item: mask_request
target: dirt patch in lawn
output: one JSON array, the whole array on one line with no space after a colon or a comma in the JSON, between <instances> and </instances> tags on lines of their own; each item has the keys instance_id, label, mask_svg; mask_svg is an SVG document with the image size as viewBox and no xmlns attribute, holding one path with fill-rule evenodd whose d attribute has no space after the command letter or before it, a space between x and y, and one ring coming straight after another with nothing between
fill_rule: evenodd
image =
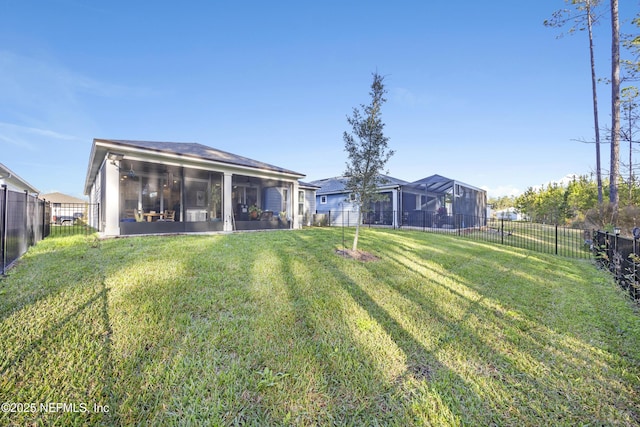
<instances>
[{"instance_id":1,"label":"dirt patch in lawn","mask_svg":"<svg viewBox=\"0 0 640 427\"><path fill-rule=\"evenodd\" d=\"M370 262L379 261L380 258L370 253L363 251L358 250L354 251L349 249L339 249L335 251L337 255L348 258L364 262Z\"/></svg>"}]
</instances>

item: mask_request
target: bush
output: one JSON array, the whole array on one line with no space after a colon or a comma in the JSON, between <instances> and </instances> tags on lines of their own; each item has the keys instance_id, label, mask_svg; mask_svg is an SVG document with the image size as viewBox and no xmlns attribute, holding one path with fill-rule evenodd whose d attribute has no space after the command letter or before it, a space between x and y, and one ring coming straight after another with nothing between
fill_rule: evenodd
<instances>
[{"instance_id":1,"label":"bush","mask_svg":"<svg viewBox=\"0 0 640 427\"><path fill-rule=\"evenodd\" d=\"M587 228L612 232L615 224L621 229L621 235L626 236L632 236L631 230L635 227L640 226L640 207L636 206L625 206L619 208L617 221L615 221L613 209L611 205L604 205L596 208L588 210L584 219L584 227Z\"/></svg>"}]
</instances>

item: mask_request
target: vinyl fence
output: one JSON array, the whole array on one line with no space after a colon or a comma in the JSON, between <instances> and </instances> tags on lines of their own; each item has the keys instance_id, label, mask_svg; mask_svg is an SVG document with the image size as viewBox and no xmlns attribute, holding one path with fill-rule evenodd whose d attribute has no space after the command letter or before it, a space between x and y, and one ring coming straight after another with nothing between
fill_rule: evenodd
<instances>
[{"instance_id":1,"label":"vinyl fence","mask_svg":"<svg viewBox=\"0 0 640 427\"><path fill-rule=\"evenodd\" d=\"M0 191L0 274L4 274L9 267L26 252L28 248L49 235L50 229L47 219L50 215L49 208L46 202L30 195L26 192L16 192L9 190L4 184Z\"/></svg>"}]
</instances>

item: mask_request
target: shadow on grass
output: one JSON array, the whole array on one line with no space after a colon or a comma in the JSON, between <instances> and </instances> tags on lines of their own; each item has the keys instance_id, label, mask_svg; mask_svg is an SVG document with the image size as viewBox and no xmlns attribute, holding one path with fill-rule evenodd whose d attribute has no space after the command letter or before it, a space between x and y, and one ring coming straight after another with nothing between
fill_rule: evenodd
<instances>
[{"instance_id":1,"label":"shadow on grass","mask_svg":"<svg viewBox=\"0 0 640 427\"><path fill-rule=\"evenodd\" d=\"M445 327L459 337L472 337L462 341L473 346L467 349L471 361L479 354L485 366L480 374L490 373L499 388L506 387L511 395L511 403L531 417L546 419L550 422L579 423L583 414L589 414L589 419L608 423L609 417L636 420L640 418L633 405L622 409L609 406L620 394L633 400L631 388L615 375L608 374L618 368L617 354L609 352L610 347L591 340L599 335L591 329L604 326L600 322L609 316L592 304L602 298L594 286L581 278L580 266L591 267L577 260L570 266L546 261L549 256L505 253L499 248L487 248L480 244L467 245L458 241L448 243L446 256L431 245L419 244L421 238L399 234L394 238L406 243L392 244L378 236L371 236L374 246L382 246L386 260L396 265L399 270L411 271L419 280L406 284L391 277L380 280L430 314L439 313L450 318L452 313L445 314L446 307L463 308L456 323ZM487 399L496 412L504 412L509 406L495 406L496 400ZM579 377L588 387L575 387L570 381ZM446 293L433 293L434 286L442 288ZM624 330L633 330L633 326L625 321ZM563 321L562 316L574 317L573 321ZM608 397L597 404L598 397ZM415 247L421 247L421 252L416 254ZM429 297L423 292L430 288ZM370 268L375 276L376 266ZM445 304L450 299L456 304Z\"/></svg>"},{"instance_id":2,"label":"shadow on grass","mask_svg":"<svg viewBox=\"0 0 640 427\"><path fill-rule=\"evenodd\" d=\"M99 285L95 283L96 277L90 277L84 285L76 283L49 288L50 293L40 293L31 305L21 298L19 306L0 322L0 335L4 345L9 344L0 358L0 401L9 402L32 403L36 409L16 413L6 412L0 413L0 424L32 424L40 423L69 424L116 425L117 421L112 390L114 381L110 337L110 322L107 308L109 291L101 279ZM64 409L44 409L51 404L69 405Z\"/></svg>"},{"instance_id":3,"label":"shadow on grass","mask_svg":"<svg viewBox=\"0 0 640 427\"><path fill-rule=\"evenodd\" d=\"M111 407L110 414L87 419L103 424L374 424L407 424L426 423L503 425L529 423L537 419L568 425L576 413L589 411L590 397L572 390L574 380L590 382L592 390L603 390L607 399L603 409L611 411L610 402L629 405L628 388L615 388L600 374L592 381L586 365L603 371L612 366L608 359L599 359L588 344L538 317L555 298L543 281L529 280L524 287L545 289L528 309L526 299L510 294L504 280L525 281L516 262L534 262L525 256L509 258L515 265L502 265L500 258L474 262L479 246L455 243L446 248L429 246L430 238L377 230L362 237L362 247L384 257L379 263L362 264L335 256L334 250L341 245L341 235L333 230L313 230L298 232L249 233L241 235L137 238L99 242L99 248L47 250L25 259L25 267L54 266L59 277L70 268L73 278L19 295L3 307L0 336L10 338L4 327L22 313L27 326L31 311L52 300L49 311L32 319L44 328L16 343L1 365L0 397L6 400L90 398ZM35 284L41 279L22 269L8 282L17 288L16 278ZM538 258L530 275L541 275L554 265ZM35 416L9 420L18 424L55 419ZM83 423L83 414L70 414L57 422ZM481 269L484 279L476 284L467 271ZM565 418L550 418L545 412L557 408L566 413ZM593 414L577 421L608 419ZM47 268L32 272L46 277ZM77 306L65 305L72 296ZM522 363L540 368L534 372ZM624 397L611 399L617 391Z\"/></svg>"},{"instance_id":4,"label":"shadow on grass","mask_svg":"<svg viewBox=\"0 0 640 427\"><path fill-rule=\"evenodd\" d=\"M416 338L390 313L375 300L371 293L377 291L363 288L368 279L355 281L352 274L362 274L367 268L355 262L341 259L334 254L330 243L323 248L329 256L323 258L325 283L335 283L341 293L345 294L381 327L384 332L404 355L404 367L393 380L388 378L388 372L378 372L370 349L363 347L361 342L351 339L352 357L360 364L371 367L368 374L373 382L369 401L363 401L340 413L333 413L332 416L345 423L372 422L357 418L363 414L367 416L377 415L376 422L409 422L417 417L434 422L442 421L467 423L475 420L466 418L463 407L467 405L485 409L480 411L489 412L490 408L476 393L469 389L465 380L439 361L438 353L445 341L428 348ZM344 372L343 384L338 383L331 398L337 402L342 401L353 392L348 376L362 374L357 372ZM341 368L328 364L330 354L316 361L323 368L326 375L336 377L336 370ZM289 291L294 301L303 301L309 297L300 293L297 283L289 283ZM299 235L291 235L299 241L290 246L302 251L303 258L306 242L300 242ZM306 310L297 309L297 317L308 319L313 316ZM464 402L454 400L458 397L451 390L464 391ZM342 314L341 322L346 324L358 322ZM489 414L487 420L497 422L504 421L494 414ZM315 263L319 260L305 260L311 270L316 268ZM292 254L281 254L280 259L293 259ZM436 405L440 405L438 414L429 413ZM291 266L284 266L285 271L291 275ZM449 392L443 393L442 387L450 387ZM446 323L445 318L438 318L438 322ZM296 304L305 308L308 304ZM340 311L336 310L334 315L338 316Z\"/></svg>"}]
</instances>

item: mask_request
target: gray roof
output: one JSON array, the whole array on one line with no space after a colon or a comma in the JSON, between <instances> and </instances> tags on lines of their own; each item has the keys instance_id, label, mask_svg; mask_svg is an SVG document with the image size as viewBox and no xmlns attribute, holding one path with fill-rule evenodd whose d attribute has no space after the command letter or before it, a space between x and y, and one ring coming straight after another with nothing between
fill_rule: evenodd
<instances>
[{"instance_id":1,"label":"gray roof","mask_svg":"<svg viewBox=\"0 0 640 427\"><path fill-rule=\"evenodd\" d=\"M248 167L304 176L305 175L290 170L224 151L197 143L173 142L141 141L123 140L100 140L127 147L140 148L151 151L166 153L214 161Z\"/></svg>"},{"instance_id":2,"label":"gray roof","mask_svg":"<svg viewBox=\"0 0 640 427\"><path fill-rule=\"evenodd\" d=\"M453 179L452 179L436 174L417 181L411 182L408 186L435 193L444 193L451 189L455 184L475 190L480 191L485 191L478 188Z\"/></svg>"},{"instance_id":3,"label":"gray roof","mask_svg":"<svg viewBox=\"0 0 640 427\"><path fill-rule=\"evenodd\" d=\"M73 196L58 192L54 192L52 193L44 194L39 197L49 202L54 203L66 203L71 204L86 203L88 200L78 198Z\"/></svg>"},{"instance_id":4,"label":"gray roof","mask_svg":"<svg viewBox=\"0 0 640 427\"><path fill-rule=\"evenodd\" d=\"M85 194L87 194L95 178L101 164L108 152L136 153L140 155L146 154L160 156L177 157L196 162L210 162L270 172L290 178L297 179L304 177L305 175L291 170L224 151L197 143L125 140L111 139L94 139L85 184Z\"/></svg>"},{"instance_id":5,"label":"gray roof","mask_svg":"<svg viewBox=\"0 0 640 427\"><path fill-rule=\"evenodd\" d=\"M307 182L299 181L298 180L299 185L301 188L305 188L315 190L321 188L318 186Z\"/></svg>"},{"instance_id":6,"label":"gray roof","mask_svg":"<svg viewBox=\"0 0 640 427\"><path fill-rule=\"evenodd\" d=\"M327 194L340 194L346 192L346 184L348 179L344 176L329 178L313 181L310 183L320 188L317 192L318 195ZM379 187L384 188L407 184L407 181L384 175L380 175L386 182Z\"/></svg>"}]
</instances>

